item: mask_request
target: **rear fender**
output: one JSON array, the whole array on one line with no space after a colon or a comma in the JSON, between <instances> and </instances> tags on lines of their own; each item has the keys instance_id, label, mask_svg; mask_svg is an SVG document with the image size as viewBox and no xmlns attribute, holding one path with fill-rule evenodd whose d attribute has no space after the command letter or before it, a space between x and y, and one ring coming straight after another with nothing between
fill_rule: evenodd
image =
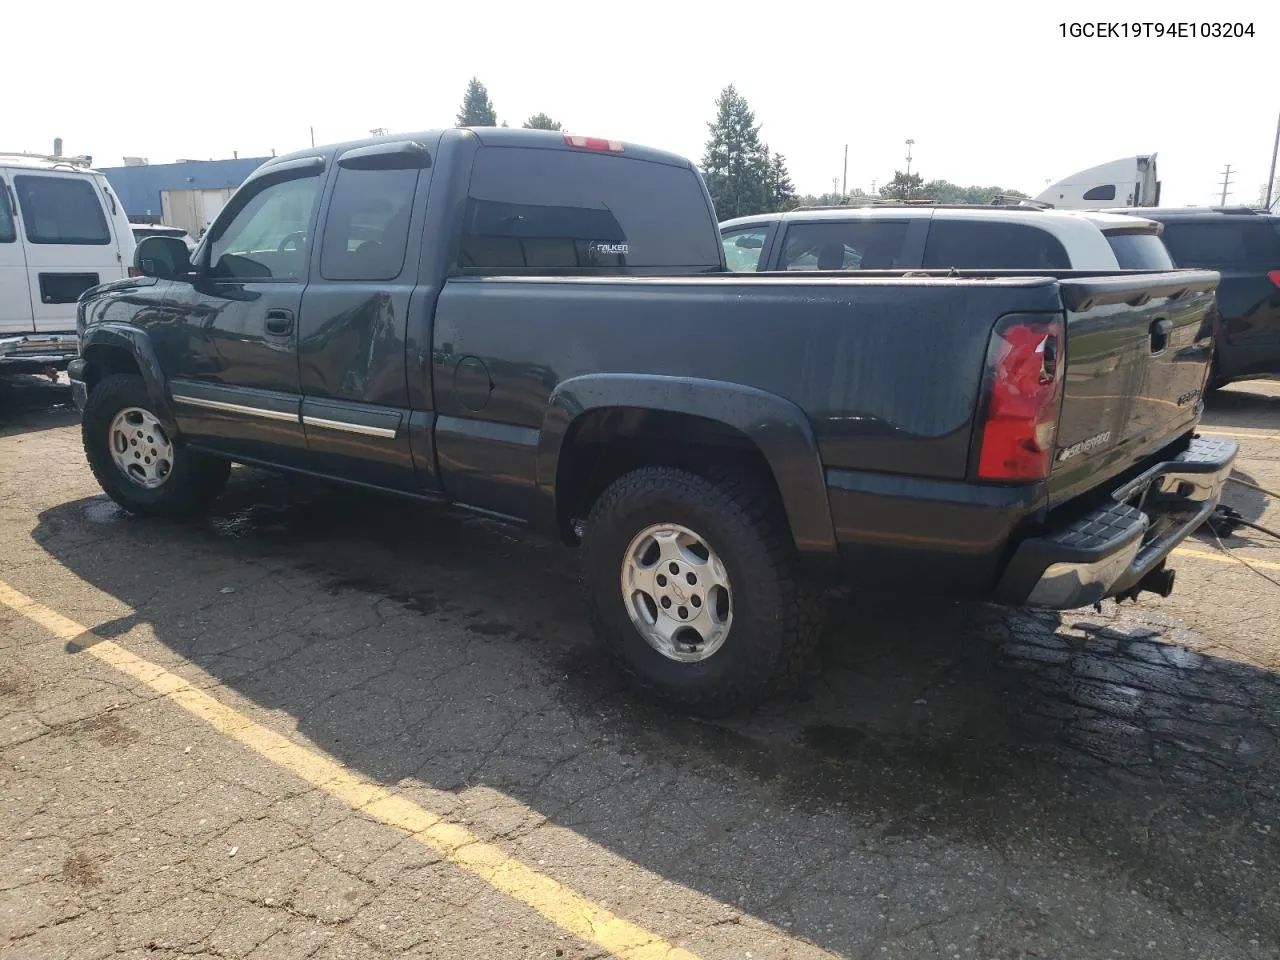
<instances>
[{"instance_id":1,"label":"rear fender","mask_svg":"<svg viewBox=\"0 0 1280 960\"><path fill-rule=\"evenodd\" d=\"M764 457L779 490L795 544L807 564L821 571L836 564L836 541L828 501L824 469L808 417L801 408L785 398L750 387L725 382L691 378L625 374L592 374L570 379L559 385L550 397L539 438L536 459L536 486L539 524L553 530L557 525L556 498L558 472L563 461L564 444L575 423L595 409L627 407L700 417L732 427L748 437Z\"/></svg>"}]
</instances>

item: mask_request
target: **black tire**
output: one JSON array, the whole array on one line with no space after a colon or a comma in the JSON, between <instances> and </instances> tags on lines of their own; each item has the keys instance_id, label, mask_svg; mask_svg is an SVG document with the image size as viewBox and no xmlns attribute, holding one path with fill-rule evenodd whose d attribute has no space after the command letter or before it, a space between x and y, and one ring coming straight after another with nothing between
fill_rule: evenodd
<instances>
[{"instance_id":1,"label":"black tire","mask_svg":"<svg viewBox=\"0 0 1280 960\"><path fill-rule=\"evenodd\" d=\"M176 441L177 455L171 472L159 487L147 488L131 480L113 461L110 448L110 430L113 419L124 408L135 407L154 413L145 384L140 375L110 375L95 385L88 395L82 419L82 440L86 458L97 481L110 498L127 511L136 515L170 518L181 518L200 512L217 497L228 479L230 468L229 461L194 451Z\"/></svg>"},{"instance_id":2,"label":"black tire","mask_svg":"<svg viewBox=\"0 0 1280 960\"><path fill-rule=\"evenodd\" d=\"M629 472L609 486L594 504L584 529L581 549L582 579L594 634L632 686L646 696L689 711L713 716L751 705L794 684L803 676L821 633L826 608L818 592L797 575L795 551L781 510L771 492L748 476L727 476L714 480L680 469L656 466ZM725 566L731 587L733 618L723 645L704 660L687 663L672 659L652 647L631 621L621 587L622 564L630 542L649 525L674 522L695 532L713 548Z\"/></svg>"}]
</instances>

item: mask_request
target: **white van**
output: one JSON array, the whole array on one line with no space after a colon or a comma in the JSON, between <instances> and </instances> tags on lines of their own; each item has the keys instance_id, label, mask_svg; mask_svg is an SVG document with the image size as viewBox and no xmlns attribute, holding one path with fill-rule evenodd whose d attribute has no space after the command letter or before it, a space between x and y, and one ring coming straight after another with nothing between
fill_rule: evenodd
<instances>
[{"instance_id":1,"label":"white van","mask_svg":"<svg viewBox=\"0 0 1280 960\"><path fill-rule=\"evenodd\" d=\"M83 291L99 284L129 276L135 242L125 211L103 175L91 169L89 158L33 155L0 151L0 372L62 370L76 355L76 302Z\"/></svg>"}]
</instances>

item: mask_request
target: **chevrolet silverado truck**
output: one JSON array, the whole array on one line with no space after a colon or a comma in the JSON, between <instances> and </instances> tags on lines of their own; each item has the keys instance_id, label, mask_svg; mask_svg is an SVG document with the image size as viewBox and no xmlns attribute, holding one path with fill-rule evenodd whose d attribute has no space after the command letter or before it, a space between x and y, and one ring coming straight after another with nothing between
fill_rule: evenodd
<instances>
[{"instance_id":1,"label":"chevrolet silverado truck","mask_svg":"<svg viewBox=\"0 0 1280 960\"><path fill-rule=\"evenodd\" d=\"M219 495L233 461L482 510L579 545L586 605L597 637L636 687L683 709L714 713L752 702L796 678L817 640L830 587L936 593L1059 609L1172 588L1166 557L1214 509L1236 452L1233 442L1197 436L1217 274L1203 271L985 271L729 274L712 204L699 172L685 159L630 144L538 131L464 128L302 150L267 162L238 190L191 256L179 239L153 236L137 246L136 277L98 286L78 303L79 357L70 368L88 462L105 492L130 513L171 517L196 513Z\"/></svg>"}]
</instances>

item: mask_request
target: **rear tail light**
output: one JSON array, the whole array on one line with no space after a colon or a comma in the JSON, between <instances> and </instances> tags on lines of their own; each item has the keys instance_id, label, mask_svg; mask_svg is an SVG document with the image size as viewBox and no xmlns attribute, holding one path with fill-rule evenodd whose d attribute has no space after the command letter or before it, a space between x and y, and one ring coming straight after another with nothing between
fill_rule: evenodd
<instances>
[{"instance_id":1,"label":"rear tail light","mask_svg":"<svg viewBox=\"0 0 1280 960\"><path fill-rule=\"evenodd\" d=\"M987 401L978 460L978 477L988 480L1027 481L1044 479L1049 474L1062 397L1062 350L1064 331L1062 319L1008 321L997 327L989 346L987 360Z\"/></svg>"},{"instance_id":2,"label":"rear tail light","mask_svg":"<svg viewBox=\"0 0 1280 960\"><path fill-rule=\"evenodd\" d=\"M1276 287L1280 287L1280 270L1272 270L1267 273L1268 278Z\"/></svg>"},{"instance_id":3,"label":"rear tail light","mask_svg":"<svg viewBox=\"0 0 1280 960\"><path fill-rule=\"evenodd\" d=\"M625 151L622 142L598 138L565 134L563 138L566 145L576 148L605 152L621 153Z\"/></svg>"}]
</instances>

